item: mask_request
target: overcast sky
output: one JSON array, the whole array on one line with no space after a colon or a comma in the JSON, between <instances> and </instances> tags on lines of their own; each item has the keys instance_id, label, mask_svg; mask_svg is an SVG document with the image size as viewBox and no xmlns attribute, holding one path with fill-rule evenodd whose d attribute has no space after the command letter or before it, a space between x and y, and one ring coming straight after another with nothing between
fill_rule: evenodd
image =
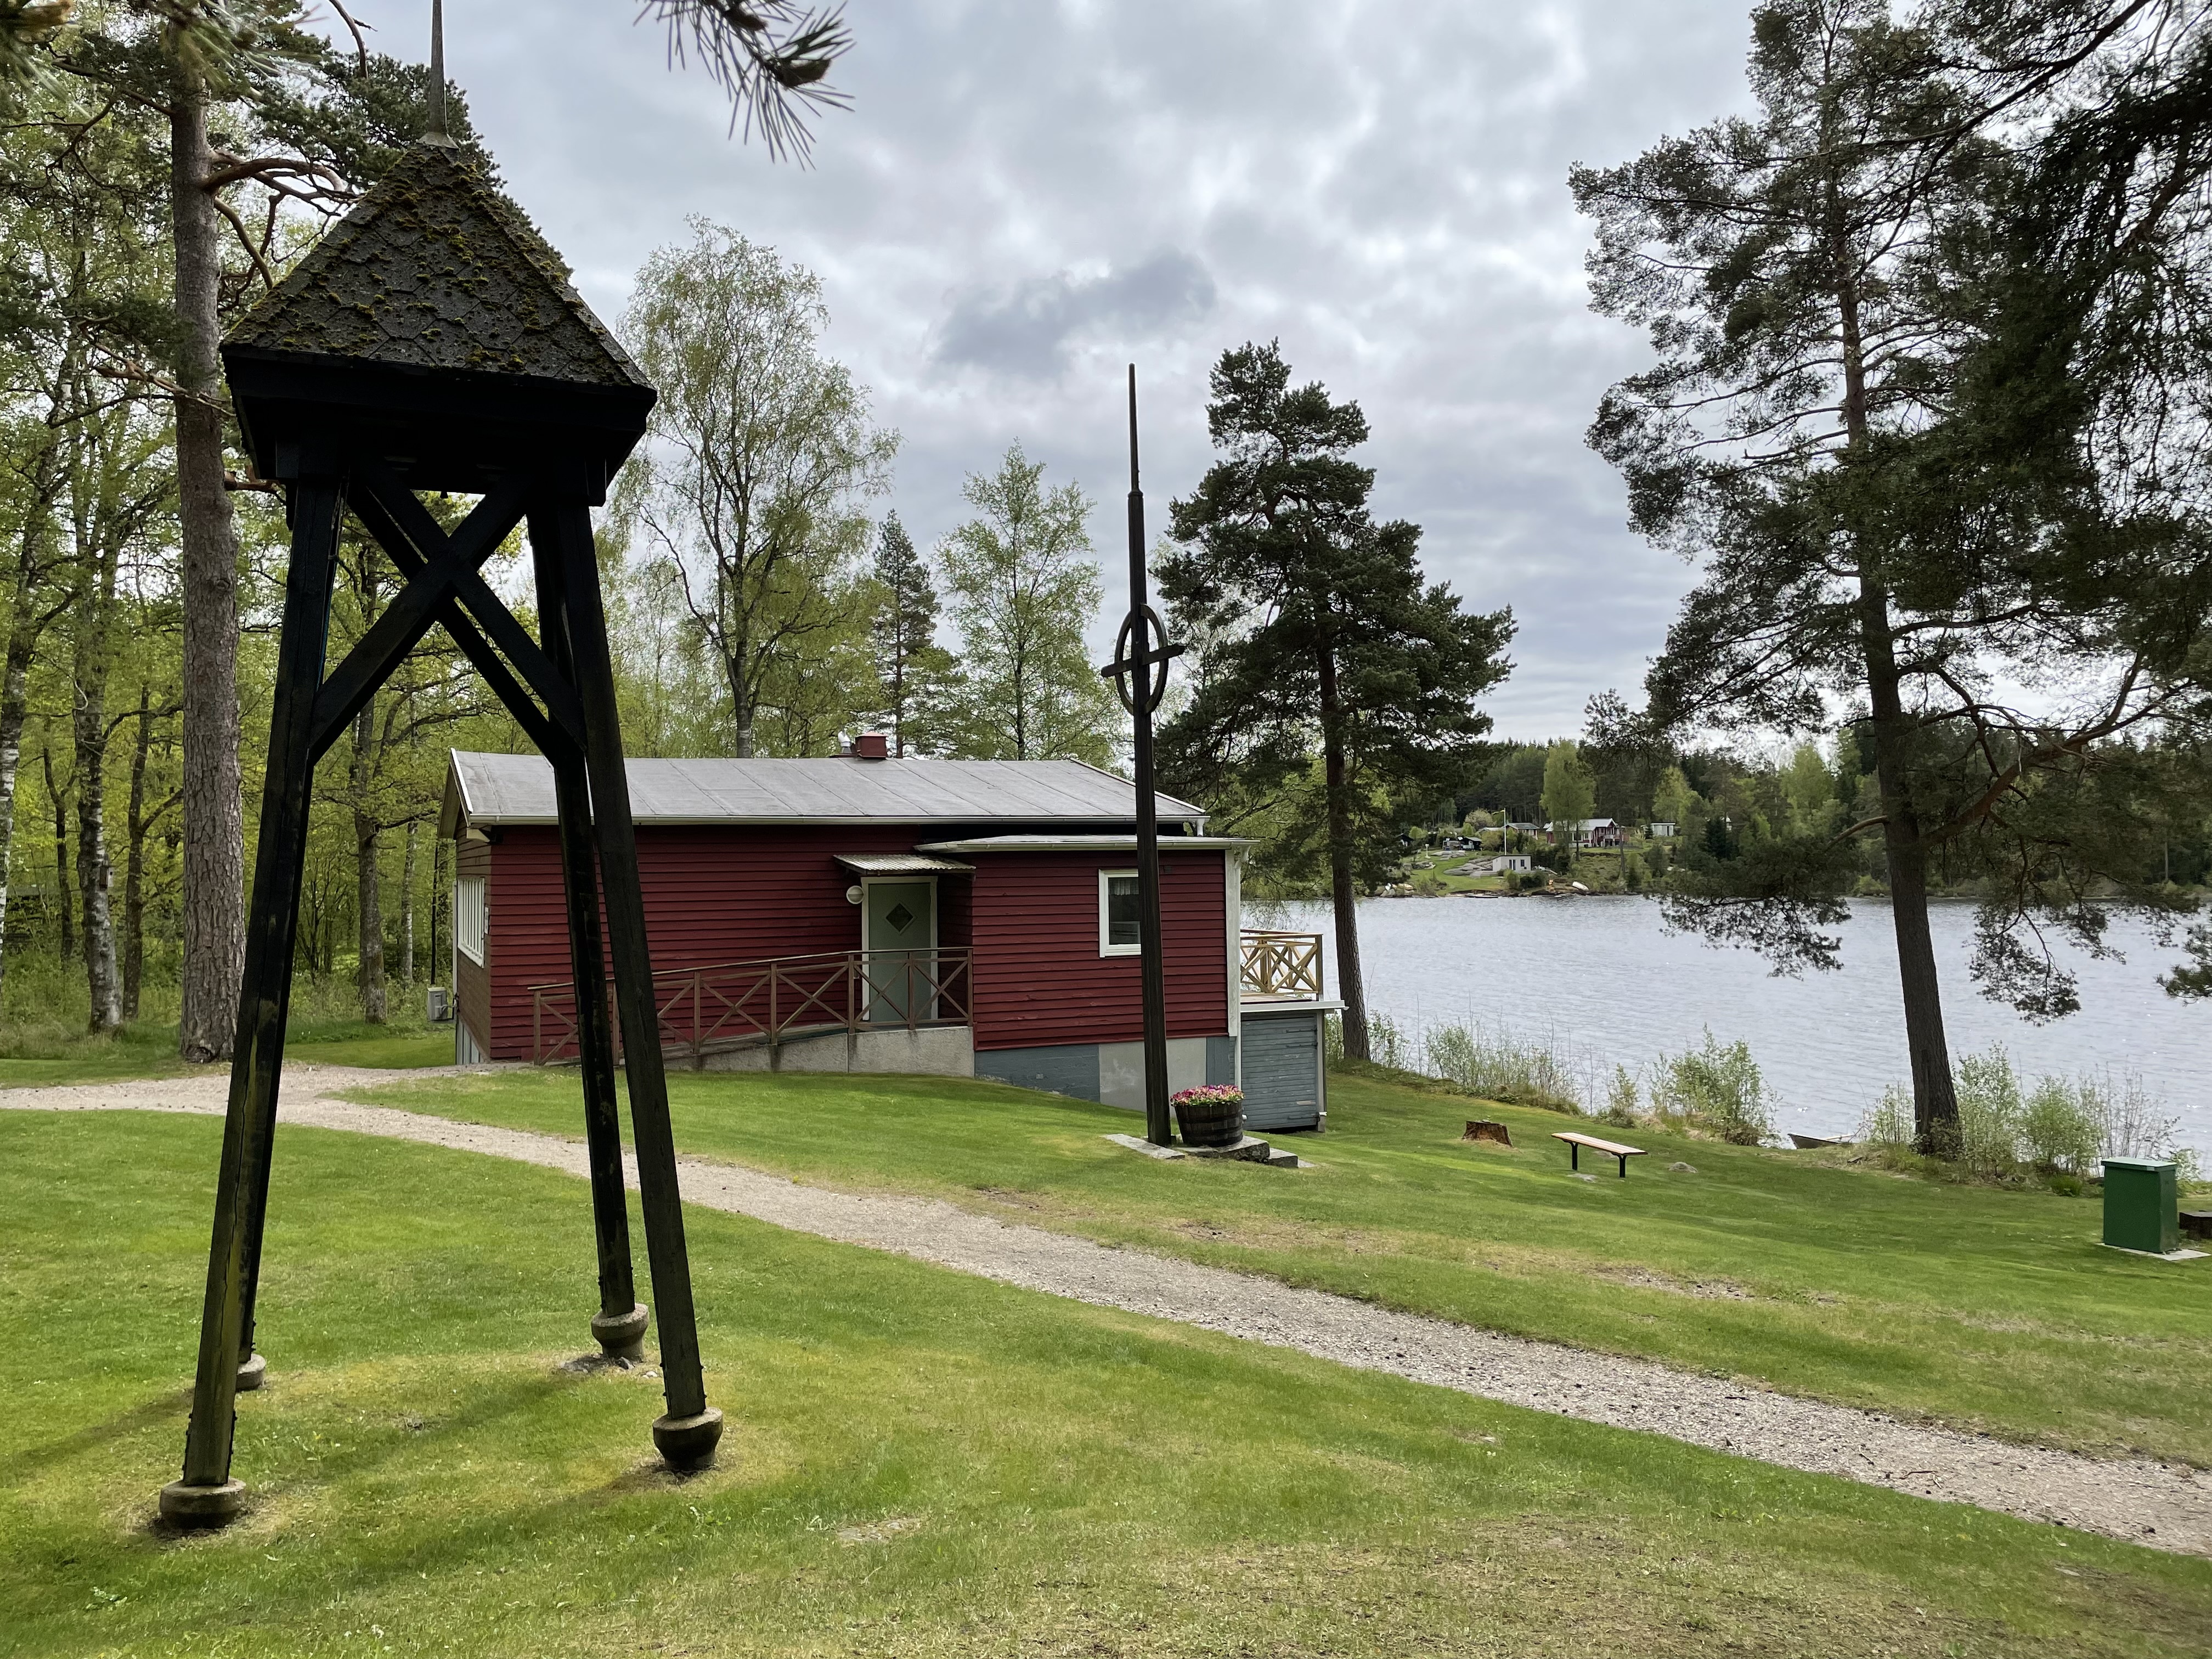
<instances>
[{"instance_id":1,"label":"overcast sky","mask_svg":"<svg viewBox=\"0 0 2212 1659\"><path fill-rule=\"evenodd\" d=\"M1077 479L1103 506L1092 522L1118 618L1124 456L1123 363L1139 365L1146 482L1154 530L1207 465L1205 374L1225 346L1277 337L1295 372L1365 409L1378 514L1421 524L1424 565L1480 609L1510 605L1519 620L1515 674L1490 702L1502 734L1534 738L1577 732L1586 697L1610 686L1633 695L1688 578L1681 565L1627 533L1619 479L1581 441L1602 388L1644 361L1637 336L1588 312L1581 262L1588 238L1564 184L1571 162L1610 163L1743 104L1744 0L1308 3L1304 0L968 3L856 0L847 12L857 43L833 77L854 103L817 118L813 167L802 169L728 137L728 106L701 73L668 69L662 39L628 0L447 0L447 62L515 195L573 265L587 301L614 324L643 258L705 215L817 271L833 318L826 344L872 392L877 418L904 434L890 505L925 546L963 516L959 485L1019 439L1054 481ZM428 0L349 0L381 51L424 56Z\"/></svg>"}]
</instances>

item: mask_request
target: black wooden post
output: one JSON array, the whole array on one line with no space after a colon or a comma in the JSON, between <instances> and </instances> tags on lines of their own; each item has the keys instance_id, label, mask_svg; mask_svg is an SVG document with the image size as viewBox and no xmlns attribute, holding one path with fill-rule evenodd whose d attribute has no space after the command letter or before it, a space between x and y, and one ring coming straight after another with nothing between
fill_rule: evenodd
<instances>
[{"instance_id":1,"label":"black wooden post","mask_svg":"<svg viewBox=\"0 0 2212 1659\"><path fill-rule=\"evenodd\" d=\"M1117 641L1116 660L1101 672L1114 678L1121 700L1132 718L1139 891L1139 920L1147 1139L1164 1147L1172 1140L1166 1044L1166 1021L1152 719L1164 696L1169 661L1181 651L1166 639L1164 625L1148 601L1144 504L1139 478L1134 364L1128 370L1130 483L1127 507L1131 605Z\"/></svg>"},{"instance_id":2,"label":"black wooden post","mask_svg":"<svg viewBox=\"0 0 2212 1659\"><path fill-rule=\"evenodd\" d=\"M313 707L323 670L343 481L327 471L302 466L289 482L292 547L272 703L271 728L237 1032L218 1182L193 1403L181 1478L161 1492L161 1513L174 1524L219 1524L237 1512L244 1488L229 1476L240 1363L252 1352L252 1305L266 1203L307 832L313 767Z\"/></svg>"},{"instance_id":3,"label":"black wooden post","mask_svg":"<svg viewBox=\"0 0 2212 1659\"><path fill-rule=\"evenodd\" d=\"M598 881L584 756L563 741L547 753L553 766L569 936L600 1290L600 1310L591 1322L593 1335L608 1354L618 1358L641 1358L649 1316L635 1298L622 1155L614 1050L606 991ZM573 687L576 683L560 567L545 540L532 535L532 552L540 611L540 641L556 672Z\"/></svg>"},{"instance_id":4,"label":"black wooden post","mask_svg":"<svg viewBox=\"0 0 2212 1659\"><path fill-rule=\"evenodd\" d=\"M707 1405L697 1337L635 842L588 506L598 492L583 480L563 479L530 513L530 537L560 570L562 617L583 712L586 758L618 1007L667 1412L652 1425L655 1443L672 1467L693 1467L710 1461L721 1431L721 1413Z\"/></svg>"}]
</instances>

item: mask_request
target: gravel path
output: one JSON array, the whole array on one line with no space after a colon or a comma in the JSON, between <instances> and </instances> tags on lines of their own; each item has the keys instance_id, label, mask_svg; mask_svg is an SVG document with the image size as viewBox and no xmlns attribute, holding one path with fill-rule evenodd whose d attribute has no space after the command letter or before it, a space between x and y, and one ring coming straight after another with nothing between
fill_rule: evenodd
<instances>
[{"instance_id":1,"label":"gravel path","mask_svg":"<svg viewBox=\"0 0 2212 1659\"><path fill-rule=\"evenodd\" d=\"M2106 1461L1900 1421L1881 1413L1814 1401L1651 1363L1501 1335L1259 1278L998 1221L935 1200L839 1193L728 1164L686 1158L679 1164L685 1200L834 1240L892 1252L1057 1296L1182 1322L1537 1410L1649 1432L1773 1463L2095 1532L2168 1551L2212 1556L2212 1474L2146 1460ZM461 1122L329 1098L334 1091L391 1083L392 1073L299 1066L285 1073L283 1121L403 1139L513 1159L584 1176L584 1146L555 1136ZM206 1078L0 1091L0 1109L222 1112L228 1079Z\"/></svg>"}]
</instances>

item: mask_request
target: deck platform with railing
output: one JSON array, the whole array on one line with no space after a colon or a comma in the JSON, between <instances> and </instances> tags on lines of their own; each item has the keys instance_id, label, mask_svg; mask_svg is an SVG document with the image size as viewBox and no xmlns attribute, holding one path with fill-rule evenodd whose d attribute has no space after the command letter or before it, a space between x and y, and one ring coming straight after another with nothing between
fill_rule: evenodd
<instances>
[{"instance_id":1,"label":"deck platform with railing","mask_svg":"<svg viewBox=\"0 0 2212 1659\"><path fill-rule=\"evenodd\" d=\"M971 984L969 951L963 950L817 952L656 972L654 1000L664 1056L700 1067L713 1054L838 1034L967 1025ZM541 1065L569 1062L579 1059L574 981L532 985L532 1059Z\"/></svg>"},{"instance_id":2,"label":"deck platform with railing","mask_svg":"<svg viewBox=\"0 0 2212 1659\"><path fill-rule=\"evenodd\" d=\"M815 952L665 970L654 975L654 1000L664 1056L699 1067L717 1054L835 1035L958 1026L969 1024L972 988L971 952L963 950ZM1324 1000L1322 939L1321 933L1255 929L1240 932L1240 984L1243 1003L1299 1003ZM579 1059L574 983L532 984L531 1058L538 1064L564 1064Z\"/></svg>"},{"instance_id":3,"label":"deck platform with railing","mask_svg":"<svg viewBox=\"0 0 2212 1659\"><path fill-rule=\"evenodd\" d=\"M1240 979L1244 1000L1317 1000L1323 996L1322 940L1321 933L1251 929L1240 931Z\"/></svg>"}]
</instances>

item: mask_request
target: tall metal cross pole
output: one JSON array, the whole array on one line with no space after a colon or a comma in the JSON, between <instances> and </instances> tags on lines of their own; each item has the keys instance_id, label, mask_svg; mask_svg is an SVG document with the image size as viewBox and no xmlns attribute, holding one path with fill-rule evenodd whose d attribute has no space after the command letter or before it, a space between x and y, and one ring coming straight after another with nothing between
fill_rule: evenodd
<instances>
[{"instance_id":1,"label":"tall metal cross pole","mask_svg":"<svg viewBox=\"0 0 2212 1659\"><path fill-rule=\"evenodd\" d=\"M1121 702L1132 717L1138 823L1139 903L1147 1140L1164 1147L1173 1139L1169 1098L1157 808L1155 793L1152 717L1164 698L1170 660L1182 650L1169 641L1164 621L1148 602L1143 495L1139 484L1135 368L1128 366L1130 486L1127 502L1131 605L1117 639L1115 660L1100 672L1113 679Z\"/></svg>"}]
</instances>

